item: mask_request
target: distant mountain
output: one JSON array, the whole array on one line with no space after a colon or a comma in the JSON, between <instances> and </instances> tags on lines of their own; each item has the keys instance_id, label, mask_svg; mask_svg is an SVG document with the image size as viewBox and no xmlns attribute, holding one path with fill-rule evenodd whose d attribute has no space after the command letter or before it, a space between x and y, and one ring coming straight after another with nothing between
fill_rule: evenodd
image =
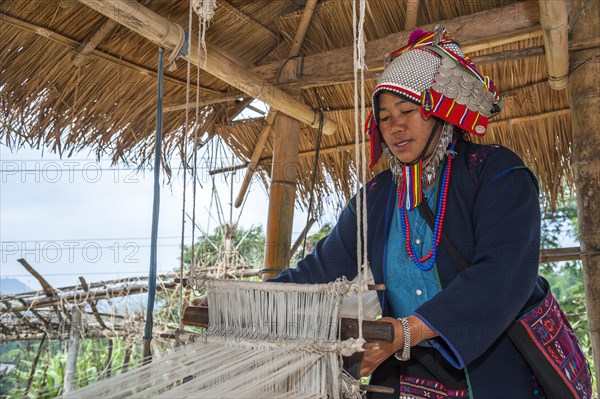
<instances>
[{"instance_id":1,"label":"distant mountain","mask_svg":"<svg viewBox=\"0 0 600 399\"><path fill-rule=\"evenodd\" d=\"M34 290L19 280L14 278L0 278L0 293L5 294L16 294L25 292L34 291Z\"/></svg>"}]
</instances>

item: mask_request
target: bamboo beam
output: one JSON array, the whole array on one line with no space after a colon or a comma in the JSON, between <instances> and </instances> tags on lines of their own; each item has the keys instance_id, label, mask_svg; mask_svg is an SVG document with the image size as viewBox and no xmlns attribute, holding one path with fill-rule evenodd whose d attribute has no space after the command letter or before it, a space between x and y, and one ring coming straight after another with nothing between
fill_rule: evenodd
<instances>
[{"instance_id":1,"label":"bamboo beam","mask_svg":"<svg viewBox=\"0 0 600 399\"><path fill-rule=\"evenodd\" d=\"M221 93L207 97L198 102L190 102L187 106L185 103L176 105L166 106L162 109L165 112L181 111L184 110L188 107L191 109L198 107L202 107L208 105L228 102L236 100L245 96L245 94L238 91L234 91L233 93Z\"/></svg>"},{"instance_id":2,"label":"bamboo beam","mask_svg":"<svg viewBox=\"0 0 600 399\"><path fill-rule=\"evenodd\" d=\"M317 4L318 0L308 0L305 5L301 19L295 34L294 40L292 44L291 48L289 52L289 57L295 57L299 55L305 37L313 14Z\"/></svg>"},{"instance_id":3,"label":"bamboo beam","mask_svg":"<svg viewBox=\"0 0 600 399\"><path fill-rule=\"evenodd\" d=\"M600 103L600 85L598 79L598 71L600 71L600 47L576 52L571 55L569 84L571 112L572 136L572 146L575 189L577 196L578 231L583 261L583 277L586 296L586 305L595 372L596 381L600 381L600 222L598 216L600 212L600 152L600 114L597 110ZM571 30L571 40L576 41L585 41L600 37L600 1L575 0L573 6L577 13L576 19ZM600 395L600 384L597 384L596 396Z\"/></svg>"},{"instance_id":4,"label":"bamboo beam","mask_svg":"<svg viewBox=\"0 0 600 399\"><path fill-rule=\"evenodd\" d=\"M56 43L75 50L80 46L79 42L44 27L36 25L31 23L8 15L0 12L0 21L5 22L12 26L31 33L38 35ZM156 79L157 75L156 71L123 59L114 55L96 50L91 53L92 58L93 57L130 70L144 76ZM185 88L187 84L185 80L180 80L165 74L165 81ZM202 86L201 89L210 93L219 93L217 90Z\"/></svg>"},{"instance_id":5,"label":"bamboo beam","mask_svg":"<svg viewBox=\"0 0 600 399\"><path fill-rule=\"evenodd\" d=\"M103 24L79 45L71 59L72 63L77 67L82 67L85 62L96 48L118 25L117 23L110 19L104 18Z\"/></svg>"},{"instance_id":6,"label":"bamboo beam","mask_svg":"<svg viewBox=\"0 0 600 399\"><path fill-rule=\"evenodd\" d=\"M538 37L542 35L539 23L539 9L536 1L521 1L510 5L452 19L436 22L444 25L452 35L460 39L464 51L468 53L481 49L522 40L529 37ZM255 68L251 70L267 82L275 82L283 64L287 62L299 71L297 77L280 81L288 87L298 87L305 88L314 86L350 82L354 80L353 61L353 47L349 46L296 59L280 61ZM411 31L404 31L389 35L383 38L367 42L365 61L367 68L365 72L365 79L376 79L378 74L383 68L383 56L387 51L394 50L399 47L408 40ZM419 27L424 30L432 30L434 23Z\"/></svg>"},{"instance_id":7,"label":"bamboo beam","mask_svg":"<svg viewBox=\"0 0 600 399\"><path fill-rule=\"evenodd\" d=\"M236 208L240 207L246 194L246 193L259 162L261 154L268 139L274 123L277 112L272 112L270 111L267 117L264 125L260 133L252 155L252 157L248 165L247 171L234 204Z\"/></svg>"},{"instance_id":8,"label":"bamboo beam","mask_svg":"<svg viewBox=\"0 0 600 399\"><path fill-rule=\"evenodd\" d=\"M566 88L568 84L569 62L568 41L568 15L567 4L565 0L539 0L540 16L540 22L543 28L544 44L548 69L549 77L548 81L552 89L559 90Z\"/></svg>"},{"instance_id":9,"label":"bamboo beam","mask_svg":"<svg viewBox=\"0 0 600 399\"><path fill-rule=\"evenodd\" d=\"M406 5L406 14L404 30L406 31L414 29L417 25L417 18L419 6L419 0L407 0Z\"/></svg>"},{"instance_id":10,"label":"bamboo beam","mask_svg":"<svg viewBox=\"0 0 600 399\"><path fill-rule=\"evenodd\" d=\"M207 57L198 63L199 55L198 42L196 37L192 37L189 47L189 54L183 57L209 73L246 93L252 97L268 103L271 107L288 115L301 122L313 127L318 127L319 121L318 113L310 107L263 80L254 73L233 62L215 50L214 46L207 44ZM182 39L179 27L167 19L144 7L132 0L115 0L108 2L97 0L78 0L82 3L100 13L113 19L154 43L170 50L174 49ZM335 122L326 119L324 129L327 134L333 134L337 128Z\"/></svg>"}]
</instances>

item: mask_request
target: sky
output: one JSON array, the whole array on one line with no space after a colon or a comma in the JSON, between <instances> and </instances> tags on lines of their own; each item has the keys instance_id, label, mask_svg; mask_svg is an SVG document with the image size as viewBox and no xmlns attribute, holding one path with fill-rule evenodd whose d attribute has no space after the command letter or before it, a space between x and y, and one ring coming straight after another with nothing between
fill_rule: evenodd
<instances>
[{"instance_id":1,"label":"sky","mask_svg":"<svg viewBox=\"0 0 600 399\"><path fill-rule=\"evenodd\" d=\"M41 286L16 260L23 257L56 288L78 284L78 275L90 282L133 276L148 276L153 195L153 172L149 169L139 172L130 168L111 168L107 159L97 162L93 154L82 153L63 159L51 152L26 148L14 152L0 144L0 278L17 278L35 290ZM158 251L158 273L166 273L178 269L182 228L183 180L181 173L175 173L169 185L163 177L161 187ZM242 214L234 207L233 218L246 228L261 225L266 228L268 195L260 182L253 181ZM203 187L197 186L196 203L196 224L205 231L214 229L218 224L214 197L211 205L213 186L211 178L206 174L199 177ZM217 175L215 184L226 219L229 219L231 175ZM191 245L192 190L189 175L186 203L187 217L185 240L186 245ZM293 229L295 238L305 225L306 214L296 210ZM237 195L246 170L239 170L233 177L233 197ZM311 231L319 230L317 223ZM196 230L195 237L202 233Z\"/></svg>"}]
</instances>

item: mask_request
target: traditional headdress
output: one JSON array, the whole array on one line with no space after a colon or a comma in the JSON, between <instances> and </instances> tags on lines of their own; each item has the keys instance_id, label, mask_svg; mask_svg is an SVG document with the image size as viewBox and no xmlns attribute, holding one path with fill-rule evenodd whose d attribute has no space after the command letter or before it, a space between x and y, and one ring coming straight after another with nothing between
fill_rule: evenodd
<instances>
[{"instance_id":1,"label":"traditional headdress","mask_svg":"<svg viewBox=\"0 0 600 399\"><path fill-rule=\"evenodd\" d=\"M433 32L415 31L411 34L408 44L385 57L385 68L372 95L373 109L366 122L366 128L369 132L371 143L371 158L370 167L374 166L381 156L383 140L378 128L379 119L378 96L383 91L389 91L421 106L421 113L425 116L433 116L450 123L469 133L481 136L487 131L488 118L500 112L503 107L503 102L497 93L494 83L486 76L479 72L474 64L463 53L459 43L448 34L443 26L437 26Z\"/></svg>"}]
</instances>

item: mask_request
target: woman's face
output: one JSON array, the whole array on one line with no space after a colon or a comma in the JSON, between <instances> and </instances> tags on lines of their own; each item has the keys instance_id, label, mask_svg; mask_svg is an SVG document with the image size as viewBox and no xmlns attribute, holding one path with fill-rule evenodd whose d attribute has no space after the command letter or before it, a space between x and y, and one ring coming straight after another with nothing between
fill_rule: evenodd
<instances>
[{"instance_id":1,"label":"woman's face","mask_svg":"<svg viewBox=\"0 0 600 399\"><path fill-rule=\"evenodd\" d=\"M379 129L385 142L392 153L397 159L404 163L410 163L414 162L423 150L435 123L434 118L425 119L420 112L420 106L407 101L400 97L388 92L383 91L378 97L379 113ZM424 158L432 154L441 133L441 129L439 129L427 151Z\"/></svg>"}]
</instances>

